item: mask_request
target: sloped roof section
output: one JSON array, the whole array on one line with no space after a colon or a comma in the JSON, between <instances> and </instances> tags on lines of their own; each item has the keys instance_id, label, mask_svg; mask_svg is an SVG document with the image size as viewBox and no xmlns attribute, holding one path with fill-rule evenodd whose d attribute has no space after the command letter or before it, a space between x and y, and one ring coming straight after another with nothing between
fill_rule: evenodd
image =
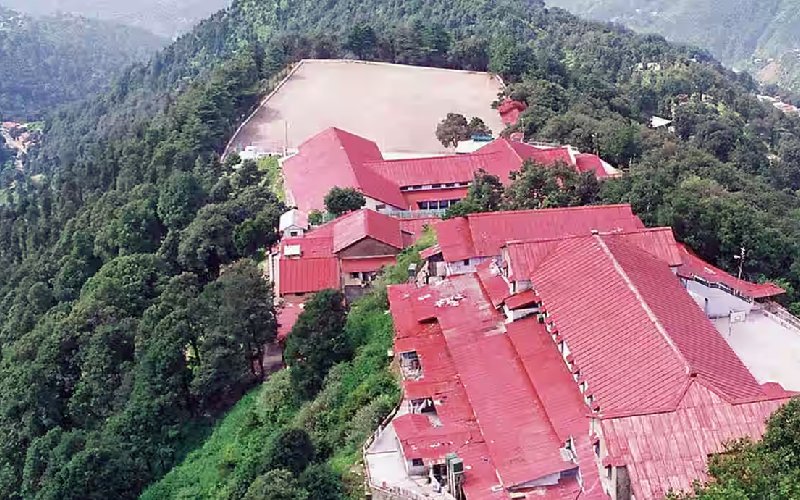
<instances>
[{"instance_id":1,"label":"sloped roof section","mask_svg":"<svg viewBox=\"0 0 800 500\"><path fill-rule=\"evenodd\" d=\"M623 241L646 252L671 267L676 267L682 264L681 256L671 228L667 227L646 228L616 233L598 233L604 241ZM509 272L509 278L515 280L527 280L538 266L555 250L559 248L563 238L555 238L553 239L539 239L528 241L511 241L505 247ZM577 238L586 238L590 236L567 236Z\"/></svg>"},{"instance_id":2,"label":"sloped roof section","mask_svg":"<svg viewBox=\"0 0 800 500\"><path fill-rule=\"evenodd\" d=\"M601 425L608 452L606 465L626 465L635 497L644 500L661 500L672 490L676 492L691 492L694 480L707 481L707 456L725 451L727 441L747 436L758 440L764 432L766 421L787 399L766 400L738 405L732 405L698 382L693 382L675 411L671 412L603 420Z\"/></svg>"},{"instance_id":3,"label":"sloped roof section","mask_svg":"<svg viewBox=\"0 0 800 500\"><path fill-rule=\"evenodd\" d=\"M603 205L595 206L473 214L466 217L450 219L437 224L436 230L445 261L452 262L480 256L484 257L500 255L502 247L509 241L557 238L568 236L589 235L593 229L605 232L621 232L638 230L644 227L640 219L633 214L630 205Z\"/></svg>"},{"instance_id":4,"label":"sloped roof section","mask_svg":"<svg viewBox=\"0 0 800 500\"><path fill-rule=\"evenodd\" d=\"M688 278L698 278L710 283L721 284L742 296L754 299L766 298L784 294L785 290L774 284L769 282L758 284L741 280L718 268L707 263L695 255L687 246L680 244L678 248L683 265L679 268L678 275Z\"/></svg>"},{"instance_id":5,"label":"sloped roof section","mask_svg":"<svg viewBox=\"0 0 800 500\"><path fill-rule=\"evenodd\" d=\"M644 257L641 251L628 244L612 240L605 243L624 274L637 291L640 302L651 310L653 315L690 367L692 374L700 378L724 399L730 402L755 399L764 395L761 387L740 359L681 285L679 281L666 266L649 255Z\"/></svg>"},{"instance_id":6,"label":"sloped roof section","mask_svg":"<svg viewBox=\"0 0 800 500\"><path fill-rule=\"evenodd\" d=\"M295 204L299 210L307 213L315 209L319 210L324 209L323 199L333 186L356 188L365 195L385 203L403 208L405 204L398 187L372 170L362 165L367 162L375 162L384 159L374 142L336 128L329 128L310 138L299 146L299 152L286 160L283 164L283 172L287 187Z\"/></svg>"},{"instance_id":7,"label":"sloped roof section","mask_svg":"<svg viewBox=\"0 0 800 500\"><path fill-rule=\"evenodd\" d=\"M476 172L480 169L490 171L492 165L503 159L500 154L464 154L459 155L412 159L391 160L375 163L364 164L367 168L371 168L379 174L399 186L404 187L415 185L425 185L472 181Z\"/></svg>"},{"instance_id":8,"label":"sloped roof section","mask_svg":"<svg viewBox=\"0 0 800 500\"><path fill-rule=\"evenodd\" d=\"M371 238L401 250L405 246L399 220L395 218L367 209L362 209L345 215L333 223L333 251L336 253L365 238Z\"/></svg>"},{"instance_id":9,"label":"sloped roof section","mask_svg":"<svg viewBox=\"0 0 800 500\"><path fill-rule=\"evenodd\" d=\"M597 236L562 240L533 271L531 279L559 333L566 341L577 367L588 384L588 388L605 414L631 414L673 410L692 379L700 379L727 401L751 400L765 397L764 391L740 360L684 290L679 280L664 262L625 241Z\"/></svg>"},{"instance_id":10,"label":"sloped roof section","mask_svg":"<svg viewBox=\"0 0 800 500\"><path fill-rule=\"evenodd\" d=\"M339 268L337 258L308 258L306 259L283 259L279 261L279 294L315 292L326 289L336 289L340 288L339 277Z\"/></svg>"}]
</instances>

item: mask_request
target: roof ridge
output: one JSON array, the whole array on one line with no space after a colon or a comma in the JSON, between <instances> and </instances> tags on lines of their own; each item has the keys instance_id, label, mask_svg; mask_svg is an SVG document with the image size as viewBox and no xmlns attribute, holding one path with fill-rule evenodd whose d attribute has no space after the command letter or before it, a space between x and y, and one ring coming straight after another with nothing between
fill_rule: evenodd
<instances>
[{"instance_id":1,"label":"roof ridge","mask_svg":"<svg viewBox=\"0 0 800 500\"><path fill-rule=\"evenodd\" d=\"M594 238L604 253L611 262L615 270L623 280L628 288L633 293L640 305L663 338L685 366L687 376L693 373L691 365L681 352L663 326L658 318L644 299L639 291L600 235L594 235Z\"/></svg>"},{"instance_id":2,"label":"roof ridge","mask_svg":"<svg viewBox=\"0 0 800 500\"><path fill-rule=\"evenodd\" d=\"M467 218L472 218L493 216L509 214L516 214L540 212L546 212L548 213L570 211L578 211L626 207L631 208L631 205L626 203L621 203L619 204L589 205L566 207L549 208L537 209L515 210L508 210L489 212L472 213L465 216Z\"/></svg>"},{"instance_id":3,"label":"roof ridge","mask_svg":"<svg viewBox=\"0 0 800 500\"><path fill-rule=\"evenodd\" d=\"M373 166L393 163L410 162L416 162L441 160L464 159L469 159L477 157L490 157L499 155L499 152L495 151L483 153L477 151L476 152L464 154L452 154L437 156L428 156L413 158L400 158L386 159L378 161L374 161L364 162L363 165L372 167Z\"/></svg>"}]
</instances>

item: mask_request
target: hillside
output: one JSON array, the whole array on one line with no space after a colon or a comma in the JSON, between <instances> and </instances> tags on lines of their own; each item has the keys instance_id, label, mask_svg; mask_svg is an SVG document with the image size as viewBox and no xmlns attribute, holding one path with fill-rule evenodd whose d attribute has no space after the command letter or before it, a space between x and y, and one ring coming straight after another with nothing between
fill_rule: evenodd
<instances>
[{"instance_id":1,"label":"hillside","mask_svg":"<svg viewBox=\"0 0 800 500\"><path fill-rule=\"evenodd\" d=\"M241 120L286 74L288 65L303 58L359 57L387 62L496 72L509 84L508 95L529 104L518 127L527 139L555 141L598 153L628 173L595 189L595 202L628 202L646 223L674 226L677 236L708 261L735 270L740 247L748 248L743 272L749 279L774 278L789 290L786 305L800 311L800 195L800 122L756 101L754 81L732 73L704 53L620 28L587 22L535 0L414 0L341 0L333 2L237 0L143 64L131 66L103 94L47 116L42 143L32 151L24 174L5 181L0 214L0 313L0 498L129 499L148 489L153 498L264 498L272 483L283 485L277 498L302 498L342 482L356 492L359 439L390 409L397 387L387 373L385 296L375 295L371 315L342 317L341 301L336 312L340 355L314 374L291 369L260 390L262 347L277 335L272 292L253 262L277 240L278 215L286 208L272 193L269 174L248 163L237 168L219 156ZM299 374L326 381L320 393L298 394L284 379ZM653 114L675 117L675 133L645 127ZM245 394L255 389L231 414L232 423L219 419ZM659 70L636 70L642 62L658 63ZM308 482L318 476L329 482L315 489Z\"/></svg>"},{"instance_id":2,"label":"hillside","mask_svg":"<svg viewBox=\"0 0 800 500\"><path fill-rule=\"evenodd\" d=\"M164 44L163 39L141 30L105 22L65 15L36 19L0 7L0 92L0 112L4 119L27 120L36 119L55 106L82 99L105 88L113 77L119 74L123 68L133 62L144 60Z\"/></svg>"},{"instance_id":3,"label":"hillside","mask_svg":"<svg viewBox=\"0 0 800 500\"><path fill-rule=\"evenodd\" d=\"M161 37L170 39L188 31L199 21L230 3L226 0L148 0L136 2L124 2L104 0L3 0L2 5L21 12L35 16L50 16L60 13L68 13L94 19L104 20L135 27L149 31Z\"/></svg>"},{"instance_id":4,"label":"hillside","mask_svg":"<svg viewBox=\"0 0 800 500\"><path fill-rule=\"evenodd\" d=\"M618 22L640 32L659 33L674 41L693 44L707 49L726 64L758 73L768 65L768 60L774 60L770 74L763 73L768 83L779 83L799 90L800 75L796 72L798 55L796 50L800 48L800 4L795 0L776 0L712 1L686 0L676 1L654 0L548 0L548 4L566 9L591 19Z\"/></svg>"}]
</instances>

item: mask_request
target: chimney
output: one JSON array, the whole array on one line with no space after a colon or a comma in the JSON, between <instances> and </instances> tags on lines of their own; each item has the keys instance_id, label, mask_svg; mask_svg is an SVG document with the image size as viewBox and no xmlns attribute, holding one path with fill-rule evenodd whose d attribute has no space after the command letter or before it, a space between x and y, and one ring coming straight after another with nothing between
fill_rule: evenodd
<instances>
[{"instance_id":1,"label":"chimney","mask_svg":"<svg viewBox=\"0 0 800 500\"><path fill-rule=\"evenodd\" d=\"M509 139L510 141L515 142L523 142L524 138L524 133L522 132L515 132L511 134L510 133Z\"/></svg>"}]
</instances>

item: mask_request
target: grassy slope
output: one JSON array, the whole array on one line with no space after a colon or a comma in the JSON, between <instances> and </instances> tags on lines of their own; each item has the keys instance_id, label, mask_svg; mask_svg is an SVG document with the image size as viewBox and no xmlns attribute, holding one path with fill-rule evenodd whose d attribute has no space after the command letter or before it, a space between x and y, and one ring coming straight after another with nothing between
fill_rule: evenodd
<instances>
[{"instance_id":1,"label":"grassy slope","mask_svg":"<svg viewBox=\"0 0 800 500\"><path fill-rule=\"evenodd\" d=\"M400 391L395 376L391 373L387 351L392 345L392 322L387 310L385 284L405 282L409 263L419 261L418 251L433 244L433 234L427 233L416 246L402 254L398 264L387 272L375 290L353 306L348 316L347 331L350 341L359 347L353 360L336 365L327 378L324 389L311 401L298 405L291 396L292 390L287 369L277 373L260 387L250 392L221 420L207 439L161 480L145 491L141 498L147 500L171 498L182 499L207 499L228 498L230 489L238 474L255 465L270 439L283 427L297 427L305 429L313 438L316 448L329 451L328 462L335 471L341 474L348 490L353 498L360 497L363 478L360 467L353 467L361 461L361 446L377 425L399 401Z\"/></svg>"}]
</instances>

